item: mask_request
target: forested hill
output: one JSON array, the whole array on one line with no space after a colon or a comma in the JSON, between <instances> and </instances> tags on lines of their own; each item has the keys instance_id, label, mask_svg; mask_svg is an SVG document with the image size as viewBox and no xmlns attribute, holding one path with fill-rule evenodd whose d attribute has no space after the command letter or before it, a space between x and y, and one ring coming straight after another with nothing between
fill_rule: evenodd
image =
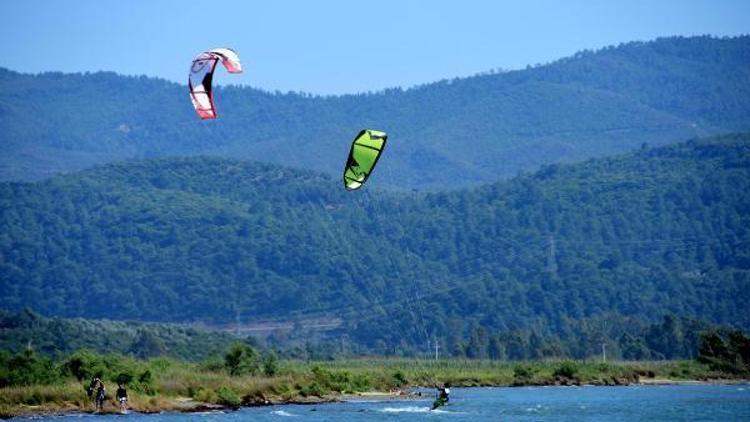
<instances>
[{"instance_id":1,"label":"forested hill","mask_svg":"<svg viewBox=\"0 0 750 422\"><path fill-rule=\"evenodd\" d=\"M633 150L645 143L655 146L681 139L750 129L750 36L731 38L665 38L650 42L638 42L581 53L549 64L517 71L501 72L439 82L407 90L391 89L376 93L321 98L297 93L270 93L251 88L225 87L216 91L219 120L200 122L192 109L185 86L153 78L120 76L112 73L74 74L50 73L27 75L0 68L0 180L34 180L58 173L122 159L201 154L263 161L339 175L352 137L364 126L389 132L389 145L372 182L404 188L439 189L496 181L522 170L537 170L541 164L567 162ZM216 79L231 82L223 72ZM248 63L263 58L247 57Z\"/></svg>"},{"instance_id":2,"label":"forested hill","mask_svg":"<svg viewBox=\"0 0 750 422\"><path fill-rule=\"evenodd\" d=\"M480 188L435 194L346 193L337 178L264 164L205 157L148 160L109 165L40 182L0 184L0 301L6 309L34 308L44 314L95 318L252 323L264 320L328 319L341 332L362 343L388 345L410 342L423 344L429 331L445 341L479 326L491 333L535 326L544 334L564 335L575 321L607 314L654 320L669 312L748 329L750 318L750 133L695 141L663 148L646 148L621 157L590 160L580 164L547 166L538 172Z\"/></svg>"}]
</instances>

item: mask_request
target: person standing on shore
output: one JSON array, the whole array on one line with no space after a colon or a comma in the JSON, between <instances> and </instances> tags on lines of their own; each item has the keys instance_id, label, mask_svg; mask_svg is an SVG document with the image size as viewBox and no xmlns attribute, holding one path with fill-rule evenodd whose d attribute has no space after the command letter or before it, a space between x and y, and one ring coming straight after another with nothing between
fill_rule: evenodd
<instances>
[{"instance_id":1,"label":"person standing on shore","mask_svg":"<svg viewBox=\"0 0 750 422\"><path fill-rule=\"evenodd\" d=\"M102 411L104 403L106 396L106 389L104 384L101 379L97 378L98 382L96 389L96 397L95 395L96 409L98 411Z\"/></svg>"},{"instance_id":2,"label":"person standing on shore","mask_svg":"<svg viewBox=\"0 0 750 422\"><path fill-rule=\"evenodd\" d=\"M127 405L128 397L127 392L123 384L118 384L118 388L116 392L116 397L119 403L120 407L120 411L121 413L125 413L127 409Z\"/></svg>"},{"instance_id":3,"label":"person standing on shore","mask_svg":"<svg viewBox=\"0 0 750 422\"><path fill-rule=\"evenodd\" d=\"M94 395L97 389L98 385L101 381L100 379L100 375L95 375L91 380L88 387L86 389L88 397L93 400L95 399L95 395Z\"/></svg>"}]
</instances>

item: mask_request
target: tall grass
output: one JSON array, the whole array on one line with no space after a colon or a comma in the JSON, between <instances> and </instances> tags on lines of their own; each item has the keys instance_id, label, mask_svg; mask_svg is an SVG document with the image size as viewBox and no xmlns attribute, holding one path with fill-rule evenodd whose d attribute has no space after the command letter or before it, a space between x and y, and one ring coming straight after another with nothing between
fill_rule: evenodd
<instances>
[{"instance_id":1,"label":"tall grass","mask_svg":"<svg viewBox=\"0 0 750 422\"><path fill-rule=\"evenodd\" d=\"M282 402L336 397L341 394L379 391L384 392L416 386L430 387L447 383L457 386L585 384L609 385L635 382L646 379L696 380L732 377L711 370L706 366L693 361L643 362L612 362L604 363L585 361L504 362L484 360L451 359L438 361L390 358L364 358L332 361L280 361L275 376L253 375L232 376L220 368L166 359L155 359L147 361L123 360L111 364L103 379L108 388L108 410L117 409L113 396L117 378L124 373L134 374L133 384L129 390L130 404L134 410L149 412L169 410L188 410L202 403L232 407L262 404L267 400ZM57 384L0 388L0 416L6 417L15 415L48 411L93 411L93 406L85 391L88 380L78 380L70 377Z\"/></svg>"}]
</instances>

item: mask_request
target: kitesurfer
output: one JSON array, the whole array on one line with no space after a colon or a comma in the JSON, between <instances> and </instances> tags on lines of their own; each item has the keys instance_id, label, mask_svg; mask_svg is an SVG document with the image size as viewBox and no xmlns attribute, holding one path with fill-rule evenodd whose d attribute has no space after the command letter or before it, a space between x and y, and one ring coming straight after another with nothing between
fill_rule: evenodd
<instances>
[{"instance_id":1,"label":"kitesurfer","mask_svg":"<svg viewBox=\"0 0 750 422\"><path fill-rule=\"evenodd\" d=\"M436 409L447 404L449 400L450 390L449 385L447 382L444 386L437 389L437 397L433 404L432 410Z\"/></svg>"}]
</instances>

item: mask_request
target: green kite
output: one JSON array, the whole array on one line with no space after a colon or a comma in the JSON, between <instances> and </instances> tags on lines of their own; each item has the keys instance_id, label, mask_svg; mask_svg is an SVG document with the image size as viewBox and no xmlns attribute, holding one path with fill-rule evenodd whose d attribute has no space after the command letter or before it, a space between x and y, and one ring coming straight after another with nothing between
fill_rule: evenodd
<instances>
[{"instance_id":1,"label":"green kite","mask_svg":"<svg viewBox=\"0 0 750 422\"><path fill-rule=\"evenodd\" d=\"M346 165L344 170L343 179L346 190L355 190L360 188L365 182L373 170L386 144L387 136L385 132L368 129L364 129L357 135L353 141Z\"/></svg>"}]
</instances>

